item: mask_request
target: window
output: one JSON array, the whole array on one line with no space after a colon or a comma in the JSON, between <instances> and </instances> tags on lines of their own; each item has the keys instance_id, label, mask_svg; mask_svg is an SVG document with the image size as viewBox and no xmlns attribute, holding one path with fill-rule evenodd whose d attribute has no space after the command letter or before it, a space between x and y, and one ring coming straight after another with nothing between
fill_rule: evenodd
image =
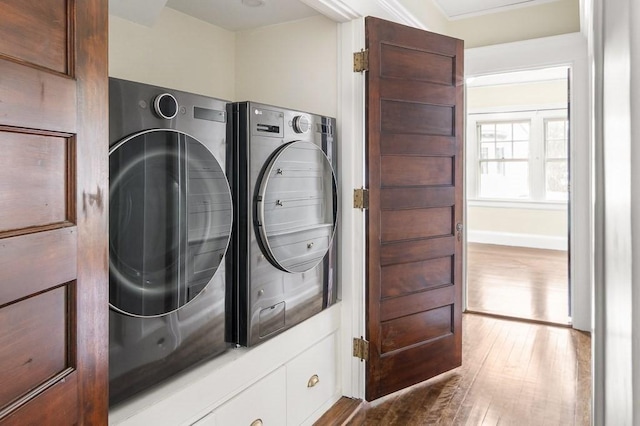
<instances>
[{"instance_id":1,"label":"window","mask_svg":"<svg viewBox=\"0 0 640 426\"><path fill-rule=\"evenodd\" d=\"M556 109L519 111L496 113L470 113L468 124L473 131L473 140L468 141L467 162L469 170L468 198L478 200L537 202L560 202L568 200L569 177L568 151L569 147L569 125L566 109Z\"/></svg>"},{"instance_id":2,"label":"window","mask_svg":"<svg viewBox=\"0 0 640 426\"><path fill-rule=\"evenodd\" d=\"M478 139L480 143L480 169L479 196L486 198L506 198L527 199L529 195L529 168L528 161L530 130L530 124L526 121L519 122L485 123L478 123Z\"/></svg>"}]
</instances>

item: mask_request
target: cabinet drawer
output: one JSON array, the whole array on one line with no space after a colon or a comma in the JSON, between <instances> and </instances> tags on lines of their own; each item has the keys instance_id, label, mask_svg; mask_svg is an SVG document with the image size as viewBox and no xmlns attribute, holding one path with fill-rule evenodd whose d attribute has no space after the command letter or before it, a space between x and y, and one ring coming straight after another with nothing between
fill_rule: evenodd
<instances>
[{"instance_id":1,"label":"cabinet drawer","mask_svg":"<svg viewBox=\"0 0 640 426\"><path fill-rule=\"evenodd\" d=\"M294 359L286 365L287 373L287 425L292 426L300 425L312 414L334 395L337 386L336 367L336 338L335 334L322 340Z\"/></svg>"},{"instance_id":2,"label":"cabinet drawer","mask_svg":"<svg viewBox=\"0 0 640 426\"><path fill-rule=\"evenodd\" d=\"M213 413L215 420L209 425L228 426L280 426L285 424L286 408L286 368L281 367L224 404ZM202 423L207 426L210 424Z\"/></svg>"}]
</instances>

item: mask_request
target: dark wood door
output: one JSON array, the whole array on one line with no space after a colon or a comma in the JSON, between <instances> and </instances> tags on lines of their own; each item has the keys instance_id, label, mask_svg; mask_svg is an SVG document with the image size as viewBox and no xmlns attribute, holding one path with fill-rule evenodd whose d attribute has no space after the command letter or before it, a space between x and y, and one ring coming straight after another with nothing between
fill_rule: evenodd
<instances>
[{"instance_id":1,"label":"dark wood door","mask_svg":"<svg viewBox=\"0 0 640 426\"><path fill-rule=\"evenodd\" d=\"M107 215L108 180L107 1L41 0L36 1L4 0L0 2L0 196L0 425L36 425L107 424L108 348L108 238Z\"/></svg>"},{"instance_id":2,"label":"dark wood door","mask_svg":"<svg viewBox=\"0 0 640 426\"><path fill-rule=\"evenodd\" d=\"M367 370L366 399L371 400L419 382L461 365L461 243L463 173L462 168L463 112L463 41L374 18L366 18L366 43L369 54L369 69L367 77L366 125L367 133L367 186L370 192L370 207L367 213L367 336L370 346Z\"/></svg>"}]
</instances>

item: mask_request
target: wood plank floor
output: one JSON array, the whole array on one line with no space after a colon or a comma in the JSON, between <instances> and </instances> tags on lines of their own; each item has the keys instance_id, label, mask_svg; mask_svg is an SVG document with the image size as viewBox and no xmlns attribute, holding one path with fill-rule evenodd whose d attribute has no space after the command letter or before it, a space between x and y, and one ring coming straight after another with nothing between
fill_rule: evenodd
<instances>
[{"instance_id":1,"label":"wood plank floor","mask_svg":"<svg viewBox=\"0 0 640 426\"><path fill-rule=\"evenodd\" d=\"M453 371L365 405L347 424L355 426L366 425L515 425L520 426L563 425L589 425L591 418L590 338L588 334L568 328L502 319L475 314L463 314L463 365Z\"/></svg>"},{"instance_id":2,"label":"wood plank floor","mask_svg":"<svg viewBox=\"0 0 640 426\"><path fill-rule=\"evenodd\" d=\"M469 311L480 312L561 324L568 324L568 257L566 251L537 249L473 243L468 243L467 248L467 305Z\"/></svg>"}]
</instances>

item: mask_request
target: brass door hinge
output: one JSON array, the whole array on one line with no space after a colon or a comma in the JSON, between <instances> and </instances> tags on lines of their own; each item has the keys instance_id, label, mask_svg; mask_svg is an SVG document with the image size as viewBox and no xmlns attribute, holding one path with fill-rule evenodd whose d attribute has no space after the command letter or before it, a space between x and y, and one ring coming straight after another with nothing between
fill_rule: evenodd
<instances>
[{"instance_id":1,"label":"brass door hinge","mask_svg":"<svg viewBox=\"0 0 640 426\"><path fill-rule=\"evenodd\" d=\"M359 52L355 52L353 55L353 72L359 72L368 71L369 67L369 50L362 50Z\"/></svg>"},{"instance_id":2,"label":"brass door hinge","mask_svg":"<svg viewBox=\"0 0 640 426\"><path fill-rule=\"evenodd\" d=\"M361 337L362 338L353 338L353 356L358 358L362 361L368 360L369 352L369 342L365 340Z\"/></svg>"},{"instance_id":3,"label":"brass door hinge","mask_svg":"<svg viewBox=\"0 0 640 426\"><path fill-rule=\"evenodd\" d=\"M360 188L358 189L354 189L353 200L353 207L361 209L361 210L369 208L369 193L368 189L364 188Z\"/></svg>"}]
</instances>

